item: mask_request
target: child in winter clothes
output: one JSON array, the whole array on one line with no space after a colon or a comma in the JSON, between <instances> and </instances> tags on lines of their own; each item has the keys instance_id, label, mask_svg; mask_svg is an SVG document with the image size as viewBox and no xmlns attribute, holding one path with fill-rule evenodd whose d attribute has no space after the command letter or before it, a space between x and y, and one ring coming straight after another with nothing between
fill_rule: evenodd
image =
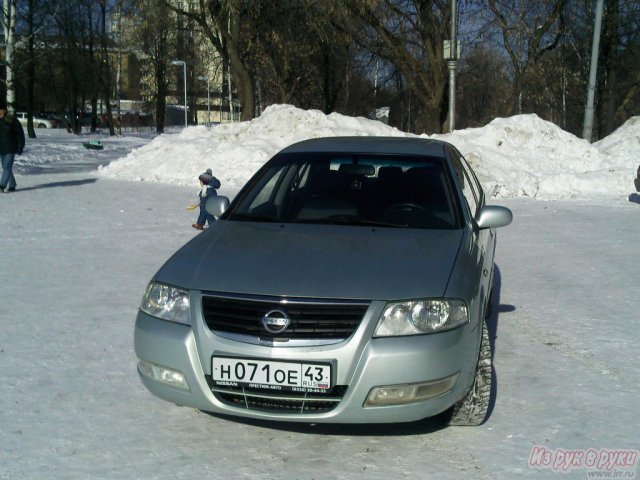
<instances>
[{"instance_id":1,"label":"child in winter clothes","mask_svg":"<svg viewBox=\"0 0 640 480\"><path fill-rule=\"evenodd\" d=\"M192 224L192 227L199 230L203 230L206 221L210 227L215 220L215 217L207 212L205 207L207 198L217 195L216 189L220 188L221 184L219 180L212 175L212 169L208 169L199 176L201 190L199 194L199 204L200 212L196 223Z\"/></svg>"}]
</instances>

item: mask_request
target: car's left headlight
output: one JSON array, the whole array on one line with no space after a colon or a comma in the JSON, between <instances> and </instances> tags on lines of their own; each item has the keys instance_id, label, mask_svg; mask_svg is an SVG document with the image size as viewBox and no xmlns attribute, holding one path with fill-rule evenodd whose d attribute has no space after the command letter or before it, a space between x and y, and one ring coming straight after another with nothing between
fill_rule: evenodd
<instances>
[{"instance_id":1,"label":"car's left headlight","mask_svg":"<svg viewBox=\"0 0 640 480\"><path fill-rule=\"evenodd\" d=\"M150 315L166 320L184 324L190 326L190 305L188 292L184 290L159 283L151 282L148 287L141 303L140 309Z\"/></svg>"},{"instance_id":2,"label":"car's left headlight","mask_svg":"<svg viewBox=\"0 0 640 480\"><path fill-rule=\"evenodd\" d=\"M418 335L439 332L452 329L467 323L469 319L467 305L463 300L453 299L421 299L419 300L387 303L375 331L374 337L397 336Z\"/></svg>"}]
</instances>

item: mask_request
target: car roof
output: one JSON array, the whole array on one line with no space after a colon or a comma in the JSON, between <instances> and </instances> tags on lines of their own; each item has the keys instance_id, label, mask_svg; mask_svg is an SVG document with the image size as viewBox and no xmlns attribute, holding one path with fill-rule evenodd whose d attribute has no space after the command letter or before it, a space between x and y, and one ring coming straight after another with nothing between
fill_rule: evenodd
<instances>
[{"instance_id":1,"label":"car roof","mask_svg":"<svg viewBox=\"0 0 640 480\"><path fill-rule=\"evenodd\" d=\"M444 157L445 146L449 144L443 141L419 137L386 137L364 136L353 136L349 137L327 137L311 139L299 142L283 149L280 153L325 152L350 153L393 154Z\"/></svg>"}]
</instances>

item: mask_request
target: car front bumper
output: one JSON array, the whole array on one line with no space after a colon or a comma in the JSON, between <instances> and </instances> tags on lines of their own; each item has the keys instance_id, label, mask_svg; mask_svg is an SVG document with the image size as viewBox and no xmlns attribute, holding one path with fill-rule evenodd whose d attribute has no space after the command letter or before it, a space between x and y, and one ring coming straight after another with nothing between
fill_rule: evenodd
<instances>
[{"instance_id":1,"label":"car front bumper","mask_svg":"<svg viewBox=\"0 0 640 480\"><path fill-rule=\"evenodd\" d=\"M453 330L436 334L387 338L371 338L385 302L373 302L358 329L350 338L342 342L330 345L297 347L270 347L239 342L216 335L207 328L199 313L192 306L192 325L188 326L161 320L139 311L136 322L134 338L135 351L139 359L139 371L142 382L155 395L172 403L211 412L257 419L317 423L390 423L414 421L438 414L449 408L466 394L473 382L478 356L480 337L479 322L473 322ZM329 411L323 411L257 407L249 402L228 402L224 396L211 390L211 359L214 354L247 358L328 363L332 365L335 384L343 387L343 392ZM434 397L412 403L378 406L364 405L370 393L375 387L422 383L434 381L436 386L445 387ZM184 379L184 384L180 386L149 377L149 365L157 366L161 371L175 372Z\"/></svg>"}]
</instances>

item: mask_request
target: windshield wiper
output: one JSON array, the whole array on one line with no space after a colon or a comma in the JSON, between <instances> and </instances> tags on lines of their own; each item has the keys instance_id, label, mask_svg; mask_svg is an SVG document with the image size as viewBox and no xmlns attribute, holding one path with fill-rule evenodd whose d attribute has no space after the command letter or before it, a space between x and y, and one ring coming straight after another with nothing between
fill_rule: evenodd
<instances>
[{"instance_id":1,"label":"windshield wiper","mask_svg":"<svg viewBox=\"0 0 640 480\"><path fill-rule=\"evenodd\" d=\"M237 221L251 221L260 222L277 223L283 221L276 218L267 216L257 215L252 214L248 213L240 213L238 214L234 214L226 220Z\"/></svg>"},{"instance_id":2,"label":"windshield wiper","mask_svg":"<svg viewBox=\"0 0 640 480\"><path fill-rule=\"evenodd\" d=\"M347 225L360 226L373 226L397 228L407 228L407 225L401 224L395 224L362 219L351 215L337 215L323 218L311 219L301 219L295 220L295 223L325 224Z\"/></svg>"}]
</instances>

